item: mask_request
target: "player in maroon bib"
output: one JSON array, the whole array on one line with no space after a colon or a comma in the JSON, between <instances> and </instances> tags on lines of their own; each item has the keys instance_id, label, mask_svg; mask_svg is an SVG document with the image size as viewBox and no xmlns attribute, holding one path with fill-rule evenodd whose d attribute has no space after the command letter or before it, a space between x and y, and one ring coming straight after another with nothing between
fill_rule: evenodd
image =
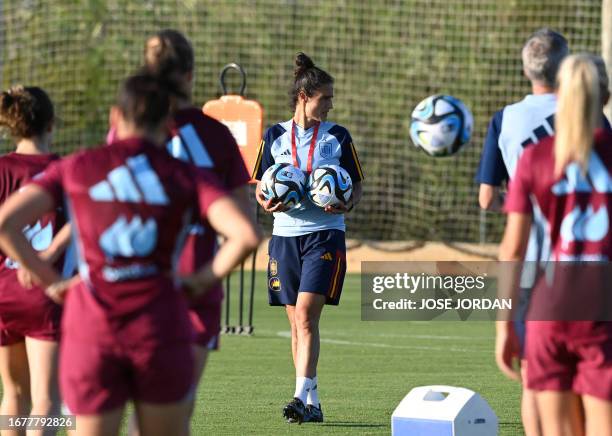
<instances>
[{"instance_id":1,"label":"player in maroon bib","mask_svg":"<svg viewBox=\"0 0 612 436\"><path fill-rule=\"evenodd\" d=\"M612 435L612 325L608 316L599 315L610 293L610 260L612 256L612 234L610 230L610 216L612 212L612 133L601 128L601 94L597 70L589 55L573 55L564 61L559 72L558 109L556 119L556 135L526 149L519 162L515 178L510 185L506 206L508 221L500 252L500 260L516 261L523 259L533 209L539 210L547 230L546 241L551 246L552 260L536 285L528 314L525 356L527 361L527 386L535 391L544 435L571 434ZM510 361L518 352L511 322L499 321L496 347L498 364L504 373L512 377L518 376ZM584 403L586 427L573 405L580 400Z\"/></svg>"},{"instance_id":2,"label":"player in maroon bib","mask_svg":"<svg viewBox=\"0 0 612 436\"><path fill-rule=\"evenodd\" d=\"M42 284L54 284L46 291L57 300L65 299L60 358L60 384L64 400L71 412L77 414L77 431L81 434L118 433L124 404L129 399L134 400L140 430L146 435L189 434L188 421L193 374L192 332L185 299L177 286L196 296L215 284L247 255L259 242L258 234L249 220L219 186L214 175L173 158L164 150L170 98L166 85L153 76L140 74L127 79L122 86L117 107L113 109L113 125L117 126L117 140L111 146L78 153L52 165L16 198L11 198L0 212L0 246L21 262ZM15 231L22 223L54 207L66 197L79 252L79 279L58 283L58 274L36 258ZM213 259L194 274L179 279L175 267L183 240L194 215L208 220L215 230L227 238Z\"/></svg>"},{"instance_id":3,"label":"player in maroon bib","mask_svg":"<svg viewBox=\"0 0 612 436\"><path fill-rule=\"evenodd\" d=\"M193 82L194 54L191 44L184 35L174 30L166 29L149 38L145 46L145 69L159 77L175 80L183 94L175 99L173 118L170 137L166 145L167 151L176 158L215 173L224 188L231 192L237 202L244 207L249 204L247 184L250 179L235 140L227 127L218 121L204 114L200 108L194 107L191 101ZM202 297L191 302L189 309L190 320L195 333L194 341L195 371L195 391L203 373L207 359L208 351L218 349L223 295L222 284L218 283ZM179 271L183 274L191 274L212 259L217 246L217 235L206 220L196 219L191 224L179 261Z\"/></svg>"},{"instance_id":4,"label":"player in maroon bib","mask_svg":"<svg viewBox=\"0 0 612 436\"><path fill-rule=\"evenodd\" d=\"M24 342L25 337L54 341L59 340L59 321L61 314L61 308L44 295L44 290L39 288L31 289L25 289L18 283L17 276L19 264L0 252L0 304L2 308L0 312L0 346L6 346ZM26 154L17 152L0 157L0 202L4 202L10 195L47 167L52 162L58 159L57 155L47 153L41 154ZM25 232L28 239L32 243L35 250L42 251L49 249L53 237L65 222L63 211L60 207L57 212L48 214L34 224L29 226ZM34 310L38 306L40 310Z\"/></svg>"},{"instance_id":5,"label":"player in maroon bib","mask_svg":"<svg viewBox=\"0 0 612 436\"><path fill-rule=\"evenodd\" d=\"M249 205L247 184L250 179L235 140L226 126L211 117L204 114L200 108L194 107L191 101L193 81L194 55L191 44L184 35L174 30L168 29L159 32L147 40L145 47L145 63L144 70L159 77L179 83L180 95L175 97L173 119L166 147L168 152L176 158L215 173L224 188L231 192L236 201L241 205ZM194 333L195 379L194 392L204 371L209 350L218 350L219 343L222 303L224 295L222 285L218 283L204 295L189 303L189 315ZM179 273L190 274L211 260L216 249L217 235L206 221L195 217L189 228L178 263ZM116 130L112 124L106 138L107 144L112 144L116 135ZM135 434L136 430L132 425L131 432Z\"/></svg>"},{"instance_id":6,"label":"player in maroon bib","mask_svg":"<svg viewBox=\"0 0 612 436\"><path fill-rule=\"evenodd\" d=\"M193 107L188 102L184 102L184 106L175 111L171 138L166 146L172 156L191 163L201 168L205 168L215 173L224 188L234 193L236 200L245 205L249 205L246 187L250 178L235 141L228 129L224 125L203 113L201 109ZM199 300L192 303L190 309L192 324L196 332L195 342L204 354L201 369L205 362L205 350L217 349L220 324L221 304L224 296L222 286L218 284ZM206 221L198 220L191 227L179 260L179 272L186 274L192 273L212 258L217 242L217 235Z\"/></svg>"},{"instance_id":7,"label":"player in maroon bib","mask_svg":"<svg viewBox=\"0 0 612 436\"><path fill-rule=\"evenodd\" d=\"M2 379L2 398L1 415L43 415L59 413L61 403L57 383L57 361L61 308L45 295L41 287L25 288L20 285L17 278L19 264L0 251L0 375ZM22 186L59 157L49 152L53 132L54 110L53 105L47 94L40 88L18 86L0 94L0 125L8 130L16 141L16 151L0 157L0 203L4 203L10 195L18 191ZM64 224L64 214L60 203L57 209L29 223L23 230L24 236L34 249L50 260L54 260L57 253L52 245L52 238ZM61 269L61 261L56 266Z\"/></svg>"}]
</instances>

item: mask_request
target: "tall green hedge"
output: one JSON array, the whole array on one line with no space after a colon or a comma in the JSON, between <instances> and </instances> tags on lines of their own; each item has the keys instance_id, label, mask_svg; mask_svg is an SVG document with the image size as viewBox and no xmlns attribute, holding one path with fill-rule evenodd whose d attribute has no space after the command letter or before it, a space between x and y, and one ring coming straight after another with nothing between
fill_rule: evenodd
<instances>
[{"instance_id":1,"label":"tall green hedge","mask_svg":"<svg viewBox=\"0 0 612 436\"><path fill-rule=\"evenodd\" d=\"M107 126L107 113L120 80L140 65L145 37L158 29L169 26L183 31L192 39L196 52L196 83L194 99L198 105L219 95L218 72L227 62L238 62L248 71L248 97L259 100L266 110L266 125L290 118L287 93L292 77L292 60L297 51L304 51L337 79L332 119L351 130L366 174L364 201L349 218L349 235L359 239L390 240L497 241L503 217L492 215L482 218L477 205L477 190L473 180L489 117L500 107L521 97L530 90L521 74L520 49L525 39L536 29L547 25L566 34L574 50L600 51L601 2L593 0L386 0L367 2L355 0L231 0L223 1L201 0L77 0L3 0L2 5L0 49L2 87L15 83L36 84L47 89L56 103L61 122L57 130L56 149L63 153L102 142ZM431 159L412 146L408 134L409 115L418 101L432 93L448 93L463 99L475 115L475 131L471 146L454 158ZM12 145L5 141L2 145L5 152Z\"/></svg>"}]
</instances>

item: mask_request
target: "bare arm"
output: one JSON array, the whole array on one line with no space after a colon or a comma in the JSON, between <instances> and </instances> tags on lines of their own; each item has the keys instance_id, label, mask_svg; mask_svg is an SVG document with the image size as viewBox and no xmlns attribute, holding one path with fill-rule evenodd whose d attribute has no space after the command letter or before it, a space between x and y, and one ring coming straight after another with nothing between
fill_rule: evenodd
<instances>
[{"instance_id":1,"label":"bare arm","mask_svg":"<svg viewBox=\"0 0 612 436\"><path fill-rule=\"evenodd\" d=\"M501 262L498 280L500 298L511 298L516 301L522 268L521 262L524 258L528 242L532 216L525 214L509 213L503 239L500 247L499 258ZM512 312L508 312L503 319L496 322L496 361L499 368L510 379L520 380L520 373L512 363L519 358L519 342L513 327Z\"/></svg>"},{"instance_id":2,"label":"bare arm","mask_svg":"<svg viewBox=\"0 0 612 436\"><path fill-rule=\"evenodd\" d=\"M479 191L479 204L481 209L491 211L498 212L502 212L504 200L499 187L491 185L485 184L480 184Z\"/></svg>"},{"instance_id":3,"label":"bare arm","mask_svg":"<svg viewBox=\"0 0 612 436\"><path fill-rule=\"evenodd\" d=\"M24 235L22 229L27 225L35 221L47 212L52 211L55 205L52 197L43 189L34 185L29 185L10 197L0 209L0 248L10 257L16 260L25 268L31 272L35 281L45 287L59 280L60 276L45 260L41 259Z\"/></svg>"},{"instance_id":4,"label":"bare arm","mask_svg":"<svg viewBox=\"0 0 612 436\"><path fill-rule=\"evenodd\" d=\"M530 214L509 213L504 235L500 246L499 261L523 261L528 243L532 219Z\"/></svg>"},{"instance_id":5,"label":"bare arm","mask_svg":"<svg viewBox=\"0 0 612 436\"><path fill-rule=\"evenodd\" d=\"M65 298L67 290L81 280L79 275L73 276L73 277L56 282L51 285L47 287L46 292L47 296L57 303L62 304Z\"/></svg>"},{"instance_id":6,"label":"bare arm","mask_svg":"<svg viewBox=\"0 0 612 436\"><path fill-rule=\"evenodd\" d=\"M71 223L66 223L55 236L51 244L47 249L40 253L40 257L50 263L56 262L65 251L71 241Z\"/></svg>"},{"instance_id":7,"label":"bare arm","mask_svg":"<svg viewBox=\"0 0 612 436\"><path fill-rule=\"evenodd\" d=\"M217 252L213 260L192 275L182 279L184 283L193 296L203 293L222 278L227 275L257 247L261 239L261 235L253 222L245 214L234 200L229 197L222 197L210 205L207 214L207 219L216 233L224 237L225 241Z\"/></svg>"}]
</instances>

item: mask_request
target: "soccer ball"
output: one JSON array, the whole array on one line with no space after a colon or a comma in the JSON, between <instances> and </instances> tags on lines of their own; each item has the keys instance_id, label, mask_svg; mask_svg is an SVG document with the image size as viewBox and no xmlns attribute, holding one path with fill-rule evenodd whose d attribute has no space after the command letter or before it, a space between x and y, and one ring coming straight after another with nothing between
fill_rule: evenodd
<instances>
[{"instance_id":1,"label":"soccer ball","mask_svg":"<svg viewBox=\"0 0 612 436\"><path fill-rule=\"evenodd\" d=\"M278 163L269 167L264 173L261 180L261 192L266 200L274 199L279 201L290 208L294 207L301 202L304 197L305 193L306 178L303 172L297 168L287 163Z\"/></svg>"},{"instance_id":2,"label":"soccer ball","mask_svg":"<svg viewBox=\"0 0 612 436\"><path fill-rule=\"evenodd\" d=\"M353 187L351 178L347 171L336 165L324 165L317 168L309 175L307 194L314 205L324 208L329 205L337 205L341 204L346 205L350 199Z\"/></svg>"},{"instance_id":3,"label":"soccer ball","mask_svg":"<svg viewBox=\"0 0 612 436\"><path fill-rule=\"evenodd\" d=\"M469 142L472 133L473 121L472 114L462 101L454 97L445 95L434 95L428 97L419 103L412 113L410 129L410 135L414 144L431 156L437 157L453 155Z\"/></svg>"}]
</instances>

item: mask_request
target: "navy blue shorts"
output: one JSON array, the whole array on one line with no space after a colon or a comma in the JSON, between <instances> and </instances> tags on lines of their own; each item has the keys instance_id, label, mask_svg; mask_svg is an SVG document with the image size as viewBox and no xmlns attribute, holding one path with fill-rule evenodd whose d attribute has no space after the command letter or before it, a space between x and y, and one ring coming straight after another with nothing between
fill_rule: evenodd
<instances>
[{"instance_id":1,"label":"navy blue shorts","mask_svg":"<svg viewBox=\"0 0 612 436\"><path fill-rule=\"evenodd\" d=\"M268 283L269 303L274 306L285 305L296 305L298 292L308 292L326 295L326 304L338 305L346 271L346 258L345 233L340 230L324 230L309 234L295 237L272 236L269 245Z\"/></svg>"}]
</instances>

